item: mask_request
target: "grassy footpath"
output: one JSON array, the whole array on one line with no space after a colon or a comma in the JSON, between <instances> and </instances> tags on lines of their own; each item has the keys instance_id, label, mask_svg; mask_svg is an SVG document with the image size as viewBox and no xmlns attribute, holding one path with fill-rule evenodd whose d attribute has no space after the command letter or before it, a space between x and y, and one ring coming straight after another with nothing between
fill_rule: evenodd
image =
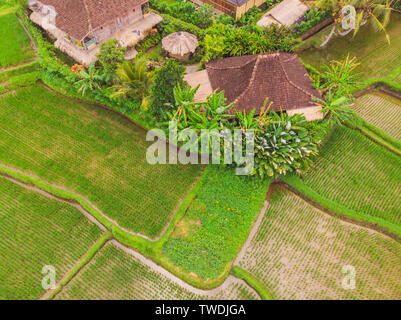
<instances>
[{"instance_id":1,"label":"grassy footpath","mask_svg":"<svg viewBox=\"0 0 401 320\"><path fill-rule=\"evenodd\" d=\"M238 280L234 281L213 293L202 292L187 286L177 279L173 277L158 266L148 262L118 246L113 242L108 242L93 258L62 290L54 299L61 300L150 300L154 299L159 300L186 300L209 299L239 300L258 299L257 294L250 287Z\"/></svg>"},{"instance_id":2,"label":"grassy footpath","mask_svg":"<svg viewBox=\"0 0 401 320\"><path fill-rule=\"evenodd\" d=\"M263 300L275 300L274 296L271 294L269 290L265 287L264 283L259 280L247 271L237 266L234 266L231 271L232 274L236 277L242 279L256 291L260 296Z\"/></svg>"},{"instance_id":3,"label":"grassy footpath","mask_svg":"<svg viewBox=\"0 0 401 320\"><path fill-rule=\"evenodd\" d=\"M55 267L57 279L64 276L101 234L101 229L89 220L75 208L68 204L45 196L19 185L0 175L0 253L1 257L0 270L0 299L37 299L45 293L41 283L43 277L42 268L47 265Z\"/></svg>"},{"instance_id":4,"label":"grassy footpath","mask_svg":"<svg viewBox=\"0 0 401 320\"><path fill-rule=\"evenodd\" d=\"M96 242L81 258L78 262L63 278L58 284L56 289L52 290L50 294L45 298L49 300L54 298L72 279L95 255L104 245L107 241L111 239L111 232L105 232Z\"/></svg>"},{"instance_id":5,"label":"grassy footpath","mask_svg":"<svg viewBox=\"0 0 401 320\"><path fill-rule=\"evenodd\" d=\"M147 149L152 143L146 141L146 131L136 126L120 115L100 107L69 99L51 92L46 88L37 84L0 97L0 162L9 165L80 193L122 227L134 232L140 233L151 238L157 237L172 218L172 214L198 175L202 167L189 165L150 165L146 158ZM22 74L22 78L31 74Z\"/></svg>"}]
</instances>

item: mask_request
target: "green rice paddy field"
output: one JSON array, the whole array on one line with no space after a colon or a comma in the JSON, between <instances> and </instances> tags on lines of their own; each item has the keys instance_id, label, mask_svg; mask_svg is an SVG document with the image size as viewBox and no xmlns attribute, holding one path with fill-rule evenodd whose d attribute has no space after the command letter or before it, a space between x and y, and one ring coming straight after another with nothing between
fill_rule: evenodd
<instances>
[{"instance_id":1,"label":"green rice paddy field","mask_svg":"<svg viewBox=\"0 0 401 320\"><path fill-rule=\"evenodd\" d=\"M401 140L401 101L378 91L373 91L365 94L357 99L354 104L353 109L357 114L370 123L379 128L391 136L396 139Z\"/></svg>"},{"instance_id":2,"label":"green rice paddy field","mask_svg":"<svg viewBox=\"0 0 401 320\"><path fill-rule=\"evenodd\" d=\"M17 65L31 60L34 58L35 54L31 46L30 39L19 22L15 14L10 9L4 9L0 11L0 69Z\"/></svg>"},{"instance_id":3,"label":"green rice paddy field","mask_svg":"<svg viewBox=\"0 0 401 320\"><path fill-rule=\"evenodd\" d=\"M382 77L387 77L392 74L395 68L400 67L401 63L401 13L392 13L391 20L387 28L391 41L389 45L383 33L373 32L371 26L367 25L361 28L355 38L352 38L352 33L343 37L336 37L331 39L325 48L319 48L330 31L331 26L327 27L317 34L303 43L298 53L303 61L319 69L321 65L326 64L332 60L343 60L348 54L352 57L356 56L361 65L358 72L363 72L363 79ZM306 51L301 48L305 48L310 47Z\"/></svg>"},{"instance_id":4,"label":"green rice paddy field","mask_svg":"<svg viewBox=\"0 0 401 320\"><path fill-rule=\"evenodd\" d=\"M100 236L101 230L76 209L68 204L46 197L8 180L0 175L0 253L1 257L0 270L0 299L37 299L45 293L41 283L43 277L42 268L47 265L53 265L56 269L56 280L59 281L62 277L77 261Z\"/></svg>"},{"instance_id":5,"label":"green rice paddy field","mask_svg":"<svg viewBox=\"0 0 401 320\"><path fill-rule=\"evenodd\" d=\"M366 228L360 227L333 217L315 208L288 190L277 187L271 196L269 206L261 225L239 263L240 266L262 281L277 299L401 299L401 244L393 239ZM347 274L343 273L343 266L353 266L355 273L355 289L347 289L343 287L343 280Z\"/></svg>"},{"instance_id":6,"label":"green rice paddy field","mask_svg":"<svg viewBox=\"0 0 401 320\"><path fill-rule=\"evenodd\" d=\"M0 97L0 162L37 176L48 181L68 188L85 196L105 214L122 226L136 232L152 237L157 236L169 221L175 209L190 187L201 170L201 166L163 165L151 166L146 160L146 151L150 143L145 140L145 131L137 127L119 115L99 107L71 100L53 93L39 84Z\"/></svg>"},{"instance_id":7,"label":"green rice paddy field","mask_svg":"<svg viewBox=\"0 0 401 320\"><path fill-rule=\"evenodd\" d=\"M155 270L153 266L145 264L135 257L112 243L107 243L96 255L90 263L83 268L69 284L65 287L61 293L56 296L56 299L104 299L113 300L117 299L132 300L154 299L159 300L163 299L174 300L197 299L230 299L253 300L258 298L254 291L249 288L246 284L236 279L228 285L214 293L210 295L197 292L190 288L188 288L181 282L176 281L161 273Z\"/></svg>"},{"instance_id":8,"label":"green rice paddy field","mask_svg":"<svg viewBox=\"0 0 401 320\"><path fill-rule=\"evenodd\" d=\"M401 225L401 170L401 158L354 130L344 127L338 127L330 138L321 149L318 158L314 161L313 168L301 178L305 184L320 195L361 214L379 218L386 222L399 226Z\"/></svg>"}]
</instances>

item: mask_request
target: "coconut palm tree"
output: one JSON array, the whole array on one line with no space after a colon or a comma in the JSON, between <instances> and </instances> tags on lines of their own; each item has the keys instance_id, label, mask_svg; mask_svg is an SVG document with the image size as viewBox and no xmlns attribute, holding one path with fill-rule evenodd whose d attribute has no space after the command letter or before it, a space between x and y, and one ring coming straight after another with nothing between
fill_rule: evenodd
<instances>
[{"instance_id":1,"label":"coconut palm tree","mask_svg":"<svg viewBox=\"0 0 401 320\"><path fill-rule=\"evenodd\" d=\"M118 83L112 87L116 90L111 96L117 98L127 99L131 99L135 100L140 99L142 103L142 107L146 109L148 103L148 99L150 91L150 86L152 82L152 78L151 73L148 72L147 64L147 60L143 58L130 62L126 61L122 63L119 67L116 72Z\"/></svg>"},{"instance_id":2,"label":"coconut palm tree","mask_svg":"<svg viewBox=\"0 0 401 320\"><path fill-rule=\"evenodd\" d=\"M369 22L369 24L373 26L374 30L379 31L384 31L387 40L390 44L390 38L386 30L386 27L390 20L391 11L395 10L391 7L395 0L318 0L313 2L317 7L325 10L329 9L333 10L333 16L335 17L334 24L330 33L327 38L322 44L321 47L326 46L334 34L338 33L339 35L344 36L354 30L354 37L358 32L361 26ZM345 18L350 12L345 9L350 6L355 9L355 28L351 28L345 32L341 32L340 26Z\"/></svg>"}]
</instances>

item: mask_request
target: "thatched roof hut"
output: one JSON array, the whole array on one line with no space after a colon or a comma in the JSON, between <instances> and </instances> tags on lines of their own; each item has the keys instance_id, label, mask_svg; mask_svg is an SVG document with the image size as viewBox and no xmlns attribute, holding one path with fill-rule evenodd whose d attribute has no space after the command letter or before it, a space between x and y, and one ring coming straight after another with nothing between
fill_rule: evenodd
<instances>
[{"instance_id":1,"label":"thatched roof hut","mask_svg":"<svg viewBox=\"0 0 401 320\"><path fill-rule=\"evenodd\" d=\"M169 35L162 39L162 47L170 56L179 60L187 60L195 51L198 46L198 39L194 35L187 32L179 31L181 32L176 32Z\"/></svg>"},{"instance_id":2,"label":"thatched roof hut","mask_svg":"<svg viewBox=\"0 0 401 320\"><path fill-rule=\"evenodd\" d=\"M265 28L271 24L276 24L283 25L289 27L292 25L305 14L305 12L309 10L309 7L303 2L299 0L284 0L272 9L263 15L261 19L257 23L258 26Z\"/></svg>"}]
</instances>

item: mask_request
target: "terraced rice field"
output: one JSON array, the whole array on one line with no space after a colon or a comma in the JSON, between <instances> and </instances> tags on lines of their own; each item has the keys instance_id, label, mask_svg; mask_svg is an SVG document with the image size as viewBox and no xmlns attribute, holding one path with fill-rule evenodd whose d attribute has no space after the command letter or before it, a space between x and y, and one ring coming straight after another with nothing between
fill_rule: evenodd
<instances>
[{"instance_id":1,"label":"terraced rice field","mask_svg":"<svg viewBox=\"0 0 401 320\"><path fill-rule=\"evenodd\" d=\"M130 253L110 242L98 252L90 263L84 267L66 287L56 297L56 299L101 299L116 300L114 299L135 300L153 299L157 300L170 299L176 300L193 299L257 299L257 294L243 282L237 279L235 279L227 286L212 295L202 294L188 286L180 280L173 279L159 271L154 263L146 264Z\"/></svg>"},{"instance_id":2,"label":"terraced rice field","mask_svg":"<svg viewBox=\"0 0 401 320\"><path fill-rule=\"evenodd\" d=\"M20 24L15 14L6 9L4 11L0 10L0 70L6 67L23 63L33 59L35 54L31 46L30 40L23 28Z\"/></svg>"},{"instance_id":3,"label":"terraced rice field","mask_svg":"<svg viewBox=\"0 0 401 320\"><path fill-rule=\"evenodd\" d=\"M322 148L318 157L313 164L313 169L303 176L304 183L324 197L362 214L373 216L396 225L401 225L401 169L401 157L397 156L381 146L373 142L355 130L344 127L338 127L330 139Z\"/></svg>"},{"instance_id":4,"label":"terraced rice field","mask_svg":"<svg viewBox=\"0 0 401 320\"><path fill-rule=\"evenodd\" d=\"M377 232L342 221L318 210L291 192L278 187L272 194L269 207L257 232L239 263L241 267L247 270L262 281L277 299L401 299L401 244ZM355 289L344 289L342 283L346 274L342 274L343 266L353 266L355 270Z\"/></svg>"},{"instance_id":5,"label":"terraced rice field","mask_svg":"<svg viewBox=\"0 0 401 320\"><path fill-rule=\"evenodd\" d=\"M145 131L137 127L119 115L105 109L71 100L53 93L39 85L18 90L15 94L3 95L0 99L0 162L38 176L43 179L61 185L86 197L108 216L125 228L153 237L157 236L168 222L179 202L185 195L200 171L200 166L163 165L153 166L146 162L146 151L150 143L145 140Z\"/></svg>"},{"instance_id":6,"label":"terraced rice field","mask_svg":"<svg viewBox=\"0 0 401 320\"><path fill-rule=\"evenodd\" d=\"M355 101L355 105L353 106L353 110L364 119L382 130L394 138L401 140L401 101L399 100L377 91L372 91L362 96Z\"/></svg>"},{"instance_id":7,"label":"terraced rice field","mask_svg":"<svg viewBox=\"0 0 401 320\"><path fill-rule=\"evenodd\" d=\"M101 230L74 207L46 197L12 182L0 176L0 254L1 258L0 269L0 300L7 299L37 299L46 292L42 287L41 282L44 275L40 272L45 265L53 265L56 269L56 281L60 280L64 275L100 236Z\"/></svg>"},{"instance_id":8,"label":"terraced rice field","mask_svg":"<svg viewBox=\"0 0 401 320\"><path fill-rule=\"evenodd\" d=\"M399 32L401 28L401 14L393 12L390 23L387 27L387 31L390 36L391 42L389 46L384 34L385 33L372 31L372 27L368 25L362 27L354 39L352 33L342 37L338 37L331 39L325 48L321 48L320 46L326 38L330 31L331 26L329 26L306 41L301 45L305 48L309 47L307 50L299 51L298 54L303 61L315 67L320 68L322 64L326 64L333 60L343 60L348 54L352 57L356 56L361 65L358 72L363 72L363 79L383 77L388 77L396 68L400 66L401 56L401 32Z\"/></svg>"}]
</instances>

